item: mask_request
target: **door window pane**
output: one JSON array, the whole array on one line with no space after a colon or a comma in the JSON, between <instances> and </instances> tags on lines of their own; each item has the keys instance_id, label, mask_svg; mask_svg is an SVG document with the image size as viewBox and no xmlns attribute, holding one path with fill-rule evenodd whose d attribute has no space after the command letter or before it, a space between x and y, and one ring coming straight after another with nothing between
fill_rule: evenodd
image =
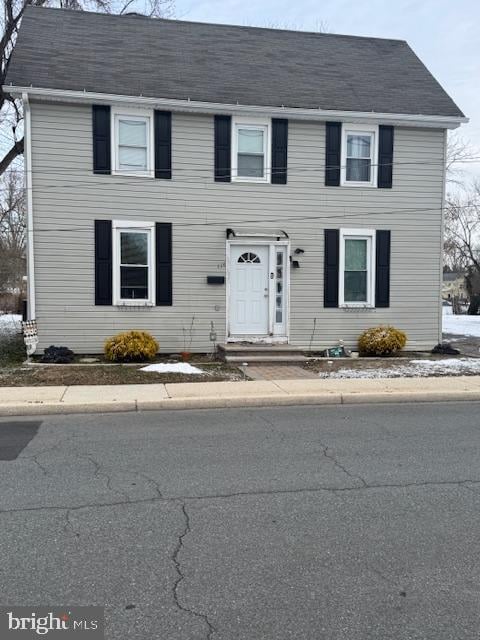
<instances>
[{"instance_id":1,"label":"door window pane","mask_svg":"<svg viewBox=\"0 0 480 640\"><path fill-rule=\"evenodd\" d=\"M284 302L284 295L283 293L284 289L283 285L284 273L284 251L282 250L276 252L276 285L275 308L275 322L280 324L283 322Z\"/></svg>"}]
</instances>

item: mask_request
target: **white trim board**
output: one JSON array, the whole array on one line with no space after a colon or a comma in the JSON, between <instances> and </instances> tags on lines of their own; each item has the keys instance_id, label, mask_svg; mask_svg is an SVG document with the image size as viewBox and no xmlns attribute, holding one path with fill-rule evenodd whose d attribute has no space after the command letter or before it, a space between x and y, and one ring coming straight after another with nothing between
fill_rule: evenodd
<instances>
[{"instance_id":1,"label":"white trim board","mask_svg":"<svg viewBox=\"0 0 480 640\"><path fill-rule=\"evenodd\" d=\"M30 321L36 319L35 269L34 260L34 240L33 217L32 170L32 146L31 123L31 114L28 94L23 94L22 96L24 107L24 134L25 144L24 148L25 166L25 186L26 198L27 220L26 242L27 254L27 317Z\"/></svg>"},{"instance_id":2,"label":"white trim board","mask_svg":"<svg viewBox=\"0 0 480 640\"><path fill-rule=\"evenodd\" d=\"M110 116L111 142L111 169L112 175L143 177L155 178L155 174L154 170L155 164L154 148L155 144L154 137L154 113L153 109L134 109L130 107L118 105L112 108ZM119 153L119 122L122 117L128 119L140 119L146 121L146 132L147 142L146 146L147 162L147 167L145 171L126 171L119 168L120 164Z\"/></svg>"},{"instance_id":3,"label":"white trim board","mask_svg":"<svg viewBox=\"0 0 480 640\"><path fill-rule=\"evenodd\" d=\"M343 124L341 134L341 147L340 186L345 187L377 188L378 159L379 129L377 125L362 125L347 123ZM349 181L346 179L347 169L347 140L349 134L361 134L363 133L371 136L370 159L371 163L370 170L370 181Z\"/></svg>"},{"instance_id":4,"label":"white trim board","mask_svg":"<svg viewBox=\"0 0 480 640\"><path fill-rule=\"evenodd\" d=\"M116 307L128 306L143 307L151 307L155 306L156 277L155 268L155 258L156 254L155 237L155 222L138 222L132 221L112 220L112 276L113 306ZM119 233L129 230L136 232L148 232L148 283L149 295L148 299L122 299L120 293L120 250Z\"/></svg>"},{"instance_id":5,"label":"white trim board","mask_svg":"<svg viewBox=\"0 0 480 640\"><path fill-rule=\"evenodd\" d=\"M301 120L324 121L344 121L352 123L370 123L398 125L414 127L426 127L455 129L463 123L468 123L470 118L457 116L446 116L419 114L393 114L389 113L315 109L308 109L284 107L213 103L188 100L182 100L140 96L129 96L83 91L75 91L35 87L21 87L13 85L3 85L3 91L19 98L25 93L32 99L56 102L64 102L88 104L129 104L135 106L141 106L148 105L152 108L167 109L174 111L185 112L238 114L256 116L267 115Z\"/></svg>"},{"instance_id":6,"label":"white trim board","mask_svg":"<svg viewBox=\"0 0 480 640\"><path fill-rule=\"evenodd\" d=\"M339 242L339 285L338 304L339 308L375 308L375 292L376 270L376 229L359 229L341 228ZM345 239L367 239L367 261L368 265L367 274L367 300L360 302L345 302L344 297L345 248Z\"/></svg>"}]
</instances>

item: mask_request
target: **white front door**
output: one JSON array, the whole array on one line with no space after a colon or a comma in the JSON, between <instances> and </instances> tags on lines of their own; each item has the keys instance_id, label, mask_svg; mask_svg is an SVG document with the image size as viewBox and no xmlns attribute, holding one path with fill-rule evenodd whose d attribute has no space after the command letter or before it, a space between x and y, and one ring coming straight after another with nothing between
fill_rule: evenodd
<instances>
[{"instance_id":1,"label":"white front door","mask_svg":"<svg viewBox=\"0 0 480 640\"><path fill-rule=\"evenodd\" d=\"M265 245L232 245L230 255L230 335L237 336L265 336L269 334L269 247Z\"/></svg>"}]
</instances>

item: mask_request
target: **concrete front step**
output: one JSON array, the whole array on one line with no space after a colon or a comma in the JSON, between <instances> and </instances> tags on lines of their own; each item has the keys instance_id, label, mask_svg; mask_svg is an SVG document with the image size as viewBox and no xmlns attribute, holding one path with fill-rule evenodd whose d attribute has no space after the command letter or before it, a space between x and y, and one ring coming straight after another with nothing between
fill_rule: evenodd
<instances>
[{"instance_id":1,"label":"concrete front step","mask_svg":"<svg viewBox=\"0 0 480 640\"><path fill-rule=\"evenodd\" d=\"M219 353L227 363L240 364L245 362L254 364L273 364L277 365L284 364L300 363L306 360L302 349L298 347L293 347L287 344L274 344L270 345L251 343L229 343L222 345L218 345Z\"/></svg>"},{"instance_id":2,"label":"concrete front step","mask_svg":"<svg viewBox=\"0 0 480 640\"><path fill-rule=\"evenodd\" d=\"M301 354L293 355L272 355L268 354L254 355L247 354L249 355L225 355L225 362L233 364L241 364L245 363L250 364L272 364L278 366L283 364L288 365L305 362L307 358Z\"/></svg>"}]
</instances>

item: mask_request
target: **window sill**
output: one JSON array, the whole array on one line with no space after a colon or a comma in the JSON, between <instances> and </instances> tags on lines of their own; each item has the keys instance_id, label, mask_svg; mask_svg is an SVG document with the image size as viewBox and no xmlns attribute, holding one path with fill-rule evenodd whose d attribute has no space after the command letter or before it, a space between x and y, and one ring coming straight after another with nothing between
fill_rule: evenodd
<instances>
[{"instance_id":1,"label":"window sill","mask_svg":"<svg viewBox=\"0 0 480 640\"><path fill-rule=\"evenodd\" d=\"M261 184L271 184L271 183L267 178L259 179L232 177L231 181L237 183Z\"/></svg>"},{"instance_id":2,"label":"window sill","mask_svg":"<svg viewBox=\"0 0 480 640\"><path fill-rule=\"evenodd\" d=\"M368 303L342 303L344 304L339 304L339 308L341 308L347 310L374 310L375 308L374 304Z\"/></svg>"},{"instance_id":3,"label":"window sill","mask_svg":"<svg viewBox=\"0 0 480 640\"><path fill-rule=\"evenodd\" d=\"M155 176L154 172L141 173L117 171L118 170L112 170L111 174L112 176L125 177L132 178L130 177L149 179L153 179L156 177Z\"/></svg>"},{"instance_id":4,"label":"window sill","mask_svg":"<svg viewBox=\"0 0 480 640\"><path fill-rule=\"evenodd\" d=\"M125 308L131 307L136 308L146 308L153 307L156 305L150 301L140 301L142 300L134 301L126 300L124 301L114 301L113 306Z\"/></svg>"},{"instance_id":5,"label":"window sill","mask_svg":"<svg viewBox=\"0 0 480 640\"><path fill-rule=\"evenodd\" d=\"M345 187L367 188L377 188L377 185L371 182L361 182L343 181L345 182L341 182L340 186Z\"/></svg>"}]
</instances>

